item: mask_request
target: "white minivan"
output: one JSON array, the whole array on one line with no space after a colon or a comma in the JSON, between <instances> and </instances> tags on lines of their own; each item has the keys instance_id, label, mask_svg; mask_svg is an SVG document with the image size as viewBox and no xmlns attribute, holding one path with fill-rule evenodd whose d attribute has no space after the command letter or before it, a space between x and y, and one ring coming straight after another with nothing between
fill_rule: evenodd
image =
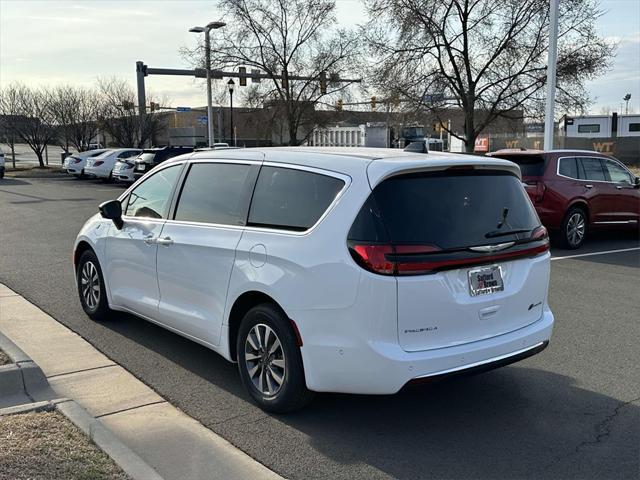
<instances>
[{"instance_id":1,"label":"white minivan","mask_svg":"<svg viewBox=\"0 0 640 480\"><path fill-rule=\"evenodd\" d=\"M75 241L73 258L80 302L92 319L108 320L114 310L130 312L206 346L238 364L241 379L251 396L264 410L282 412L300 408L312 398L312 391L391 395L406 385L503 366L538 353L548 345L554 321L547 299L550 267L549 240L522 185L518 166L510 161L437 152L425 154L388 149L291 147L193 152L162 163L86 222Z\"/></svg>"}]
</instances>

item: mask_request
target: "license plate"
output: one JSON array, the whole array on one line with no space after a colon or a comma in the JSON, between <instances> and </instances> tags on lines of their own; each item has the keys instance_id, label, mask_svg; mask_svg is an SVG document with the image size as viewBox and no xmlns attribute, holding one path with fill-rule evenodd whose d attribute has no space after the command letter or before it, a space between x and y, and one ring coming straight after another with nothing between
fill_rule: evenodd
<instances>
[{"instance_id":1,"label":"license plate","mask_svg":"<svg viewBox=\"0 0 640 480\"><path fill-rule=\"evenodd\" d=\"M495 292L503 291L504 289L501 266L496 265L476 269L468 271L469 287L470 295L475 296L494 293Z\"/></svg>"}]
</instances>

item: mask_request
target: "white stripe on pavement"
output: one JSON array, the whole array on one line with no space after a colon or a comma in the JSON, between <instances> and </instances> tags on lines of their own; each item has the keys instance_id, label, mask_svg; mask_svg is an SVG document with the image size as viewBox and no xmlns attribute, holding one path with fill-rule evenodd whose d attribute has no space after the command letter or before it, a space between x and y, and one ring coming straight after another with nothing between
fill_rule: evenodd
<instances>
[{"instance_id":1,"label":"white stripe on pavement","mask_svg":"<svg viewBox=\"0 0 640 480\"><path fill-rule=\"evenodd\" d=\"M581 254L571 255L559 257L552 257L551 259L552 261L557 260L569 259L581 257L600 255L615 253L626 252L631 251L640 250L640 247L634 247L632 248L621 249L596 252L587 253Z\"/></svg>"}]
</instances>

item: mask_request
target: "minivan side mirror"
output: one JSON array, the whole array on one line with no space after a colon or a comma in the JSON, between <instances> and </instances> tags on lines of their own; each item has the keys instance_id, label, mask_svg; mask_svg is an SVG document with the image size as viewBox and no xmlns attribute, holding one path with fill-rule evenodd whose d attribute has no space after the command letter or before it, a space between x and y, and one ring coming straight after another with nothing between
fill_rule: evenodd
<instances>
[{"instance_id":1,"label":"minivan side mirror","mask_svg":"<svg viewBox=\"0 0 640 480\"><path fill-rule=\"evenodd\" d=\"M122 229L124 223L122 219L122 208L121 204L119 200L111 200L101 204L99 207L99 211L102 217L107 219L111 219L115 225L118 230Z\"/></svg>"},{"instance_id":2,"label":"minivan side mirror","mask_svg":"<svg viewBox=\"0 0 640 480\"><path fill-rule=\"evenodd\" d=\"M640 188L640 177L636 176L634 179L634 188Z\"/></svg>"}]
</instances>

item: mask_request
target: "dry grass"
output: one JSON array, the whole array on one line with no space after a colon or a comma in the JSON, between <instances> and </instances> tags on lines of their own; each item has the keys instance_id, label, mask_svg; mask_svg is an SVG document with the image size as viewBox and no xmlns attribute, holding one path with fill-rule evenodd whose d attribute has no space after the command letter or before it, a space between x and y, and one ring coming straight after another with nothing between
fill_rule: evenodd
<instances>
[{"instance_id":1,"label":"dry grass","mask_svg":"<svg viewBox=\"0 0 640 480\"><path fill-rule=\"evenodd\" d=\"M11 359L1 350L0 351L0 365L4 365L7 364L12 363Z\"/></svg>"},{"instance_id":2,"label":"dry grass","mask_svg":"<svg viewBox=\"0 0 640 480\"><path fill-rule=\"evenodd\" d=\"M21 414L0 416L0 480L129 480L128 476L82 432L58 412L32 412Z\"/></svg>"}]
</instances>

